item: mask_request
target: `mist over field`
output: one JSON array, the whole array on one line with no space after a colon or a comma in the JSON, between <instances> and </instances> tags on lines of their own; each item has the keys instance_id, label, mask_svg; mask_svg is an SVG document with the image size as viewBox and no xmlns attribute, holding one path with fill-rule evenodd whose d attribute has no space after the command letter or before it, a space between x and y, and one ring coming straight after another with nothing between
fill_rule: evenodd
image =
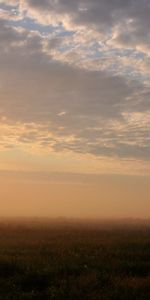
<instances>
[{"instance_id":1,"label":"mist over field","mask_svg":"<svg viewBox=\"0 0 150 300\"><path fill-rule=\"evenodd\" d=\"M150 186L149 177L131 176L114 176L82 175L72 174L63 177L58 174L54 174L52 175L54 182L46 173L47 179L36 178L36 174L33 174L31 179L27 173L27 178L24 173L19 179L14 172L11 176L7 174L0 177L0 189L1 193L0 204L0 217L3 216L9 217L13 216L34 217L46 217L91 218L129 218L149 218L150 204L149 198Z\"/></svg>"}]
</instances>

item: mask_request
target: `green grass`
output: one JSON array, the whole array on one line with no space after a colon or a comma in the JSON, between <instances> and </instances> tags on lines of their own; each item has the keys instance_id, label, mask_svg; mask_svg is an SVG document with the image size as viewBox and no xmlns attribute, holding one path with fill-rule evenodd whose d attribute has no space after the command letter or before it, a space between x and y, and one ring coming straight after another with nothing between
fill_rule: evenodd
<instances>
[{"instance_id":1,"label":"green grass","mask_svg":"<svg viewBox=\"0 0 150 300\"><path fill-rule=\"evenodd\" d=\"M76 300L80 299L93 300L146 300L150 299L150 226L144 226L110 225L94 224L61 222L58 225L52 222L48 223L20 223L14 222L6 224L1 222L0 227L0 299L23 300L27 299L56 300Z\"/></svg>"}]
</instances>

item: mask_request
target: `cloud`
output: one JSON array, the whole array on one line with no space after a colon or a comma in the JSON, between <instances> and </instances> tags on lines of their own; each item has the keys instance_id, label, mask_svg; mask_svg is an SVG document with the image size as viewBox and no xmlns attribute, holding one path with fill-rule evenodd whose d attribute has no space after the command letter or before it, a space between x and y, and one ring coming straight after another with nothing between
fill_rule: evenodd
<instances>
[{"instance_id":1,"label":"cloud","mask_svg":"<svg viewBox=\"0 0 150 300\"><path fill-rule=\"evenodd\" d=\"M69 111L70 115L76 116L80 114L86 117L99 114L112 117L120 113L122 105L124 106L124 101L135 89L134 84L128 82L125 78L117 76L112 76L102 71L97 72L85 70L76 69L70 66L54 61L50 56L45 54L43 48L43 41L39 34L30 33L25 30L21 31L17 29L10 28L5 25L1 27L1 38L3 41L1 49L1 93L3 90L3 97L7 96L2 107L9 106L11 96L14 92L12 103L16 104L14 111L11 106L10 114L16 116L18 110L18 117L24 114L25 118L36 118L36 113L38 118L42 117L47 118L52 114L57 114L61 111ZM28 110L25 115L24 106L25 102ZM7 107L7 112L9 111L9 107Z\"/></svg>"},{"instance_id":2,"label":"cloud","mask_svg":"<svg viewBox=\"0 0 150 300\"><path fill-rule=\"evenodd\" d=\"M149 80L149 33L147 29L149 24L148 14L149 10L148 1L102 1L68 1L64 0L58 1L27 1L5 1L1 1L0 31L0 119L1 150L10 149L17 147L32 152L75 153L79 155L90 155L96 159L103 157L110 159L115 158L120 160L149 161L149 154L150 138L149 134L150 122L149 101L150 97Z\"/></svg>"},{"instance_id":3,"label":"cloud","mask_svg":"<svg viewBox=\"0 0 150 300\"><path fill-rule=\"evenodd\" d=\"M113 40L116 44L119 43L126 47L136 48L147 52L149 47L149 34L150 20L149 16L150 12L149 0L136 0L138 1L130 0L126 1L120 0L119 1L113 0L112 1L106 0L96 0L92 1L88 0L80 1L81 0L73 1L67 0L52 1L50 0L44 1L25 0L21 1L22 5L22 9L27 11L27 14L42 23L57 23L61 22L66 28L78 30L79 27L85 27L87 31L91 28L109 35L112 31Z\"/></svg>"},{"instance_id":4,"label":"cloud","mask_svg":"<svg viewBox=\"0 0 150 300\"><path fill-rule=\"evenodd\" d=\"M22 0L18 1L1 1L2 3L6 3L9 5L19 5L20 11L24 17L25 16L32 18L42 24L62 24L66 29L78 31L81 28L85 28L85 33L91 29L95 30L95 32L100 32L107 36L107 40L112 40L116 47L120 45L127 49L128 47L149 53L149 34L150 20L149 16L150 12L149 0L136 0L138 1L130 0L126 1L120 0L111 0L113 1L105 0L96 0L92 1L88 0L83 1L79 0L75 1L71 0L66 1L62 0L55 1L49 0L42 1L34 0Z\"/></svg>"}]
</instances>

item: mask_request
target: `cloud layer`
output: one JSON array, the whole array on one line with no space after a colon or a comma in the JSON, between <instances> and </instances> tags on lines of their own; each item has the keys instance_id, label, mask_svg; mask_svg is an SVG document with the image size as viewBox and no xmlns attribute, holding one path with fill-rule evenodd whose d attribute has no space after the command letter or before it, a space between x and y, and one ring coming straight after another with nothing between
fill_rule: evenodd
<instances>
[{"instance_id":1,"label":"cloud layer","mask_svg":"<svg viewBox=\"0 0 150 300\"><path fill-rule=\"evenodd\" d=\"M124 1L119 0L69 1L64 0L50 1L26 0L14 1L0 1L0 120L1 150L20 147L26 151L33 151L33 149L49 153L75 153L79 155L91 155L96 159L104 157L109 159L114 158L121 162L131 160L137 163L147 162L147 173L148 167L150 140L150 94L149 75L150 55L149 50L150 36L149 32L150 22L150 5L148 0Z\"/></svg>"}]
</instances>

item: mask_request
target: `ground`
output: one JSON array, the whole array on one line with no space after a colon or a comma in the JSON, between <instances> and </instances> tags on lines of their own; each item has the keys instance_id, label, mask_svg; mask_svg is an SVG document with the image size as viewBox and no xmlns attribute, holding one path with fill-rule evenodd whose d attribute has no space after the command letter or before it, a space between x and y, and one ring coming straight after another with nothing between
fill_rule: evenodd
<instances>
[{"instance_id":1,"label":"ground","mask_svg":"<svg viewBox=\"0 0 150 300\"><path fill-rule=\"evenodd\" d=\"M29 220L19 221L2 220L0 223L0 300L27 300L31 299L42 300L81 300L146 300L150 299L150 223L141 224L137 222L132 224L124 223L89 222L62 220L52 221L44 220Z\"/></svg>"}]
</instances>

